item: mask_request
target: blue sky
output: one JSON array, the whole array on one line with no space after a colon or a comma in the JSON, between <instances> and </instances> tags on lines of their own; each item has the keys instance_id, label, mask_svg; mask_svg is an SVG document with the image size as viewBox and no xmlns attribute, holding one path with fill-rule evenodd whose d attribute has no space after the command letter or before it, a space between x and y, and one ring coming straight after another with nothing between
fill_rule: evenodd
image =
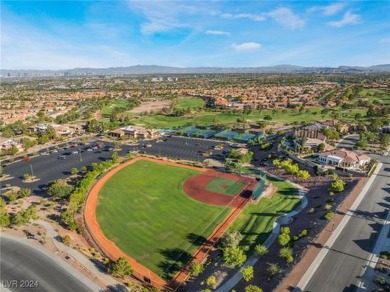
<instances>
[{"instance_id":1,"label":"blue sky","mask_svg":"<svg viewBox=\"0 0 390 292\"><path fill-rule=\"evenodd\" d=\"M309 66L328 66L351 65L365 66L390 63L390 1L183 1L109 1L7 1L1 0L1 67L9 69L62 69L80 67L110 67L140 65L160 65L184 67L214 66L225 67L250 67L286 64Z\"/></svg>"}]
</instances>

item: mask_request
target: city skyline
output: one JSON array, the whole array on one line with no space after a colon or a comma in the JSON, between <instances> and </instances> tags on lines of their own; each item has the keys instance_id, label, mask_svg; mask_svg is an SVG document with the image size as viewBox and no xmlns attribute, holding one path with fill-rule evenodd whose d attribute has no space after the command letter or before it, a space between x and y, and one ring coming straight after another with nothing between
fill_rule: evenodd
<instances>
[{"instance_id":1,"label":"city skyline","mask_svg":"<svg viewBox=\"0 0 390 292\"><path fill-rule=\"evenodd\" d=\"M97 68L142 65L156 65L180 67L255 67L285 64L304 66L367 66L390 63L390 44L389 3L385 1L305 1L245 1L129 1L1 1L1 57L2 69L65 69L79 67Z\"/></svg>"}]
</instances>

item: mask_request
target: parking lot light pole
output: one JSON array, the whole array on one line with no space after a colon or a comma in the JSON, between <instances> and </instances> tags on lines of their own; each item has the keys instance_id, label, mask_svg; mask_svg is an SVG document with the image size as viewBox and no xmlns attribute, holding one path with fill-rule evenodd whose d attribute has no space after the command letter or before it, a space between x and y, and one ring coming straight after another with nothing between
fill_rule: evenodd
<instances>
[{"instance_id":1,"label":"parking lot light pole","mask_svg":"<svg viewBox=\"0 0 390 292\"><path fill-rule=\"evenodd\" d=\"M31 174L32 177L34 177L33 171L33 167L32 164L30 164Z\"/></svg>"},{"instance_id":2,"label":"parking lot light pole","mask_svg":"<svg viewBox=\"0 0 390 292\"><path fill-rule=\"evenodd\" d=\"M79 143L79 148L80 162L82 161L81 147Z\"/></svg>"}]
</instances>

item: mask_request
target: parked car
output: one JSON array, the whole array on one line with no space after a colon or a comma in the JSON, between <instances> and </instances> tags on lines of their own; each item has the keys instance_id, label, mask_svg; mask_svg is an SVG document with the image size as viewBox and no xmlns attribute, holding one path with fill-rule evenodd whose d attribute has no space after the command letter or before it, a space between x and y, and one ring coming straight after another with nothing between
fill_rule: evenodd
<instances>
[{"instance_id":1,"label":"parked car","mask_svg":"<svg viewBox=\"0 0 390 292\"><path fill-rule=\"evenodd\" d=\"M78 154L80 152L78 150L74 150L73 152L72 150L72 154Z\"/></svg>"},{"instance_id":2,"label":"parked car","mask_svg":"<svg viewBox=\"0 0 390 292\"><path fill-rule=\"evenodd\" d=\"M61 160L65 160L66 158L66 156L64 155L59 155L57 158Z\"/></svg>"},{"instance_id":3,"label":"parked car","mask_svg":"<svg viewBox=\"0 0 390 292\"><path fill-rule=\"evenodd\" d=\"M40 152L40 156L41 155L45 156L51 154L48 152Z\"/></svg>"}]
</instances>

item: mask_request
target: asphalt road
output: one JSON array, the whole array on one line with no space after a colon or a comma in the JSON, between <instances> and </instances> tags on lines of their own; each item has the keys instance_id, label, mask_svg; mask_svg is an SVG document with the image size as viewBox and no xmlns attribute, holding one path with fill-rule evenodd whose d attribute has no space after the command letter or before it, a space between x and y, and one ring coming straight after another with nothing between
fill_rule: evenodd
<instances>
[{"instance_id":1,"label":"asphalt road","mask_svg":"<svg viewBox=\"0 0 390 292\"><path fill-rule=\"evenodd\" d=\"M345 227L310 280L304 290L315 292L341 291L346 292L355 291L357 287L358 277L363 267L367 262L374 247L383 224L382 220L386 217L390 204L390 157L386 157L382 159L383 165L372 185L361 203L350 220Z\"/></svg>"},{"instance_id":2,"label":"asphalt road","mask_svg":"<svg viewBox=\"0 0 390 292\"><path fill-rule=\"evenodd\" d=\"M83 281L80 279L81 275L77 271L73 270L73 275L66 269L55 262L49 257L42 252L18 241L3 237L0 237L0 248L1 252L0 263L0 277L1 281L0 290L17 291L25 291L72 292L77 291L79 292L94 291L85 284L90 280Z\"/></svg>"},{"instance_id":3,"label":"asphalt road","mask_svg":"<svg viewBox=\"0 0 390 292\"><path fill-rule=\"evenodd\" d=\"M344 148L348 150L353 150L353 147L354 149L356 143L360 140L360 135L358 134L352 134L350 135L344 136L336 146L338 148Z\"/></svg>"},{"instance_id":4,"label":"asphalt road","mask_svg":"<svg viewBox=\"0 0 390 292\"><path fill-rule=\"evenodd\" d=\"M89 167L95 162L99 163L111 157L112 151L103 150L105 145L112 146L110 143L100 143L102 147L93 151L85 151L90 145L80 146L81 154L73 154L71 152L80 148L70 148L48 155L44 155L31 158L30 161L21 161L9 164L4 167L3 172L13 178L1 182L2 185L9 184L20 187L29 188L36 194L42 193L49 182L57 179L69 177L71 169L75 167L80 170L83 165ZM158 141L142 141L137 145L124 145L118 155L124 156L130 151L138 151L142 153L189 160L196 161L202 161L206 158L222 159L222 152L230 149L227 143L216 141L182 137L167 137ZM23 183L23 175L27 173L32 174L40 179L38 181L30 183ZM213 152L209 157L204 156L198 151L209 152ZM223 145L223 149L217 150L211 148L217 145ZM63 155L67 158L63 160L58 159L58 155ZM144 147L144 145L151 145L151 147Z\"/></svg>"}]
</instances>

